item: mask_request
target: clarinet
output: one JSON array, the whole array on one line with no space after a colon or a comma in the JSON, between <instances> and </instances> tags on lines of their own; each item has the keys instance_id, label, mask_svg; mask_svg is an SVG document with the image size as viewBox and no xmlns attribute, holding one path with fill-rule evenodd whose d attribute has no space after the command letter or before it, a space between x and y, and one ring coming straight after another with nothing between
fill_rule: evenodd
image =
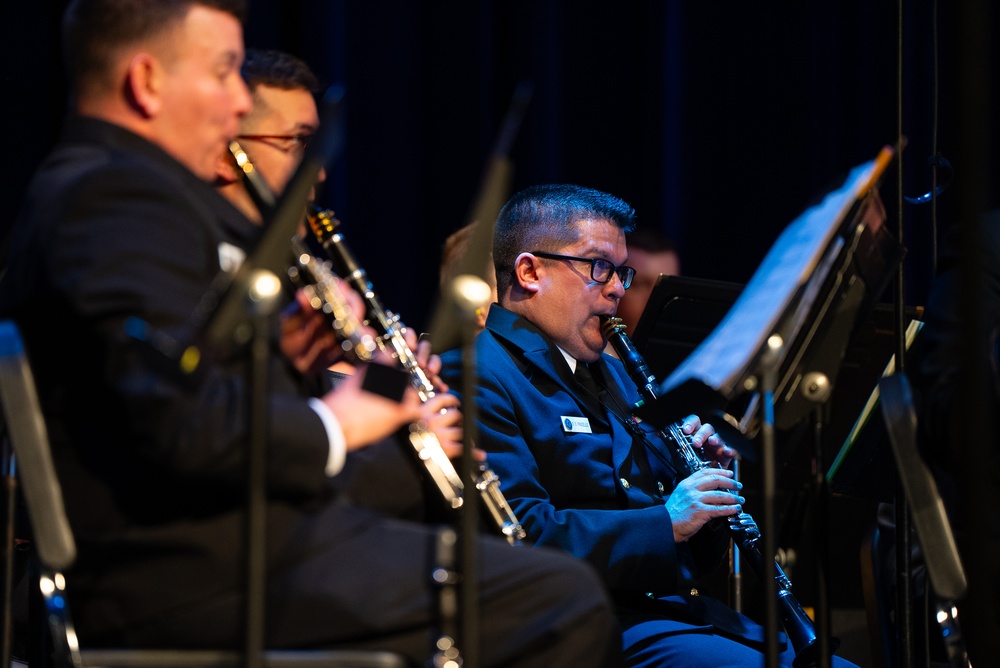
<instances>
[{"instance_id":1,"label":"clarinet","mask_svg":"<svg viewBox=\"0 0 1000 668\"><path fill-rule=\"evenodd\" d=\"M304 243L294 237L291 241L292 248L296 255L295 263L288 268L288 275L303 291L313 309L323 314L333 330L346 358L353 362L367 362L371 360L377 347L375 338L364 332L362 325L355 316L347 299L338 286L338 279L333 275L328 262L323 262L309 253Z\"/></svg>"},{"instance_id":2,"label":"clarinet","mask_svg":"<svg viewBox=\"0 0 1000 668\"><path fill-rule=\"evenodd\" d=\"M401 360L418 390L421 400L425 402L434 396L433 387L404 341L402 325L392 315L385 312L375 323L384 335L376 339L364 333L363 327L340 289L329 260L323 261L313 256L302 240L291 238L291 247L296 259L288 271L289 277L303 290L311 306L326 317L348 361L369 362L377 348L385 349L388 340L396 357ZM455 510L463 505L463 483L435 434L422 421L410 424L408 436L415 452L448 505ZM482 493L485 503L501 532L512 545L519 545L526 537L526 533L509 507L499 488L499 479L494 472L481 466L481 475L476 481L476 488ZM276 198L239 144L235 141L230 143L229 149L243 174L246 188L257 205L263 210L273 207ZM375 297L373 292L365 298L370 309ZM307 215L307 221L312 225L315 217ZM370 292L370 286L361 293Z\"/></svg>"},{"instance_id":3,"label":"clarinet","mask_svg":"<svg viewBox=\"0 0 1000 668\"><path fill-rule=\"evenodd\" d=\"M404 336L406 329L398 315L384 309L365 271L358 265L337 229L340 223L332 211L313 208L307 217L310 228L331 259L338 272L365 300L368 322L379 334L377 342L398 359L410 378L422 401L427 401L435 395L434 386L418 363ZM464 483L432 433L415 436L411 432L411 440L420 459L424 463L431 478L447 501L456 507L462 504ZM500 489L500 480L496 473L484 463L480 463L478 475L474 483L490 515L500 531L512 545L519 545L526 537L526 533Z\"/></svg>"},{"instance_id":4,"label":"clarinet","mask_svg":"<svg viewBox=\"0 0 1000 668\"><path fill-rule=\"evenodd\" d=\"M814 624L792 593L792 582L775 562L779 615L796 655L795 665L810 666L818 660L819 646ZM602 330L614 349L645 400L649 401L657 399L657 381L625 332L626 327L619 318L607 316L602 318ZM763 577L765 562L758 546L760 532L753 518L745 513L726 517L727 527L733 540L758 578ZM680 423L673 423L657 434L670 446L670 454L680 471L689 475L695 472L716 465L702 459L693 444L693 437L684 433ZM831 639L832 649L836 649L837 639ZM730 489L733 496L738 493ZM648 439L643 439L652 447Z\"/></svg>"}]
</instances>

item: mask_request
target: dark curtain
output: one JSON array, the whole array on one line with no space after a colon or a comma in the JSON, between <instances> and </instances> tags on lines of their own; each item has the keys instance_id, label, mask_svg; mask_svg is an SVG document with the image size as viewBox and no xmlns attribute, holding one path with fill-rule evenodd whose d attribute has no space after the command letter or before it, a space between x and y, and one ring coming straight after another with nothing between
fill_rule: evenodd
<instances>
[{"instance_id":1,"label":"dark curtain","mask_svg":"<svg viewBox=\"0 0 1000 668\"><path fill-rule=\"evenodd\" d=\"M311 0L249 0L248 46L289 50L309 62L325 83L345 85L347 141L319 201L339 214L345 233L386 304L416 329L425 327L435 296L441 245L445 237L467 221L500 126L519 82L531 82L534 93L510 151L514 166L513 189L540 182L575 182L617 193L637 207L640 225L660 229L679 243L685 274L741 282L747 281L782 228L854 166L871 158L897 135L897 3L814 3L560 2L556 0L455 2ZM7 160L0 223L8 228L30 174L52 143L65 107L57 22L66 1L12 3L4 10L3 33ZM933 1L920 0L903 4L902 120L908 145L903 155L905 195L929 190L933 108ZM939 150L954 162L961 111L955 102L960 81L986 67L982 81L991 81L993 58L984 63L963 62L956 10L945 7L938 18L941 76ZM930 207L905 207L909 303L921 304L932 269ZM891 217L896 217L896 176L890 173L882 190ZM946 195L940 199L939 216L945 226L957 208ZM958 163L954 192L961 192L963 164Z\"/></svg>"},{"instance_id":2,"label":"dark curtain","mask_svg":"<svg viewBox=\"0 0 1000 668\"><path fill-rule=\"evenodd\" d=\"M529 2L417 3L400 0L354 3L341 0L302 0L279 3L252 0L247 44L287 49L306 59L328 83L342 83L347 89L347 146L322 194L322 203L336 210L385 303L416 328L427 324L443 238L466 222L497 133L518 83L532 82L534 94L513 145L514 189L541 182L573 182L604 189L624 197L636 207L641 225L660 229L680 245L685 274L745 283L783 227L854 166L868 160L897 136L897 5L893 3L685 3L680 1L608 3L537 0ZM903 6L902 121L908 144L903 156L905 195L918 195L929 190L933 111L933 3L924 0ZM957 79L969 66L957 62L959 37L944 11L938 19L941 73L939 151L952 159L959 111L949 105ZM933 232L929 206L904 209L909 303L921 303L932 271ZM892 221L896 219L896 176L889 174L882 192ZM938 217L948 223L948 198L941 198Z\"/></svg>"}]
</instances>

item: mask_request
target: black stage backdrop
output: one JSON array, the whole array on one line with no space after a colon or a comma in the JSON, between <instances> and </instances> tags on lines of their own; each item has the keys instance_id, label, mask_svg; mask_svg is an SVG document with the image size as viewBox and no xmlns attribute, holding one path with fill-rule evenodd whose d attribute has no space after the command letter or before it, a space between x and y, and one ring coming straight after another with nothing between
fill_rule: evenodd
<instances>
[{"instance_id":1,"label":"black stage backdrop","mask_svg":"<svg viewBox=\"0 0 1000 668\"><path fill-rule=\"evenodd\" d=\"M554 0L451 2L312 0L249 0L248 46L289 50L309 62L325 83L342 83L347 89L347 146L320 195L320 203L337 211L347 236L386 304L416 329L425 327L435 296L441 243L466 221L492 144L518 82L532 81L535 92L512 150L515 189L540 182L574 182L618 193L637 208L641 226L660 228L679 243L685 274L745 283L782 228L853 165L870 159L897 135L897 55L900 5L853 0L831 3L558 2ZM3 11L5 151L1 224L9 227L29 175L52 142L63 113L64 85L57 34L63 1L9 3ZM903 4L902 120L909 144L904 154L904 194L915 195L929 190L933 129L934 2L922 0ZM961 51L955 9L941 8L938 20L941 74L939 150L955 164L956 182L940 201L939 218L945 226L966 174L955 144L961 117L953 102L960 79L983 71L983 81L994 80L985 63L959 62ZM933 268L930 207L905 207L909 303L921 303ZM882 193L892 218L897 216L895 174L890 174Z\"/></svg>"}]
</instances>

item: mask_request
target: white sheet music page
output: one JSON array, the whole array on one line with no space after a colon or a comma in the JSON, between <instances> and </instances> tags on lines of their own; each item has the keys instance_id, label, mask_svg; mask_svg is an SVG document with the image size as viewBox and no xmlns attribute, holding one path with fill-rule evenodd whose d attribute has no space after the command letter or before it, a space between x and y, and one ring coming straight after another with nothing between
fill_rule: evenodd
<instances>
[{"instance_id":1,"label":"white sheet music page","mask_svg":"<svg viewBox=\"0 0 1000 668\"><path fill-rule=\"evenodd\" d=\"M823 269L822 263L836 243L844 243L837 234L855 202L871 188L884 168L887 161L881 154L877 159L854 168L841 187L827 195L821 203L807 210L785 228L744 290L715 330L680 364L660 387L664 394L688 381L698 381L729 399L742 391L743 380L756 371L750 367L758 358L768 339L781 324L782 318L794 304L814 272Z\"/></svg>"}]
</instances>

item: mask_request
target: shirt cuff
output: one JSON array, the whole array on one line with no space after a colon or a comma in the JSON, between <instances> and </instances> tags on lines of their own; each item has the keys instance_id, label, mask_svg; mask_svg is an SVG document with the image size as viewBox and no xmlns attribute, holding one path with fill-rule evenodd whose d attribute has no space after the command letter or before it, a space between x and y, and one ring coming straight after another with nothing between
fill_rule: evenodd
<instances>
[{"instance_id":1,"label":"shirt cuff","mask_svg":"<svg viewBox=\"0 0 1000 668\"><path fill-rule=\"evenodd\" d=\"M315 411L322 421L328 437L329 445L329 454L325 471L328 476L335 476L344 468L346 457L346 439L339 421L331 409L318 398L309 398L309 405Z\"/></svg>"}]
</instances>

